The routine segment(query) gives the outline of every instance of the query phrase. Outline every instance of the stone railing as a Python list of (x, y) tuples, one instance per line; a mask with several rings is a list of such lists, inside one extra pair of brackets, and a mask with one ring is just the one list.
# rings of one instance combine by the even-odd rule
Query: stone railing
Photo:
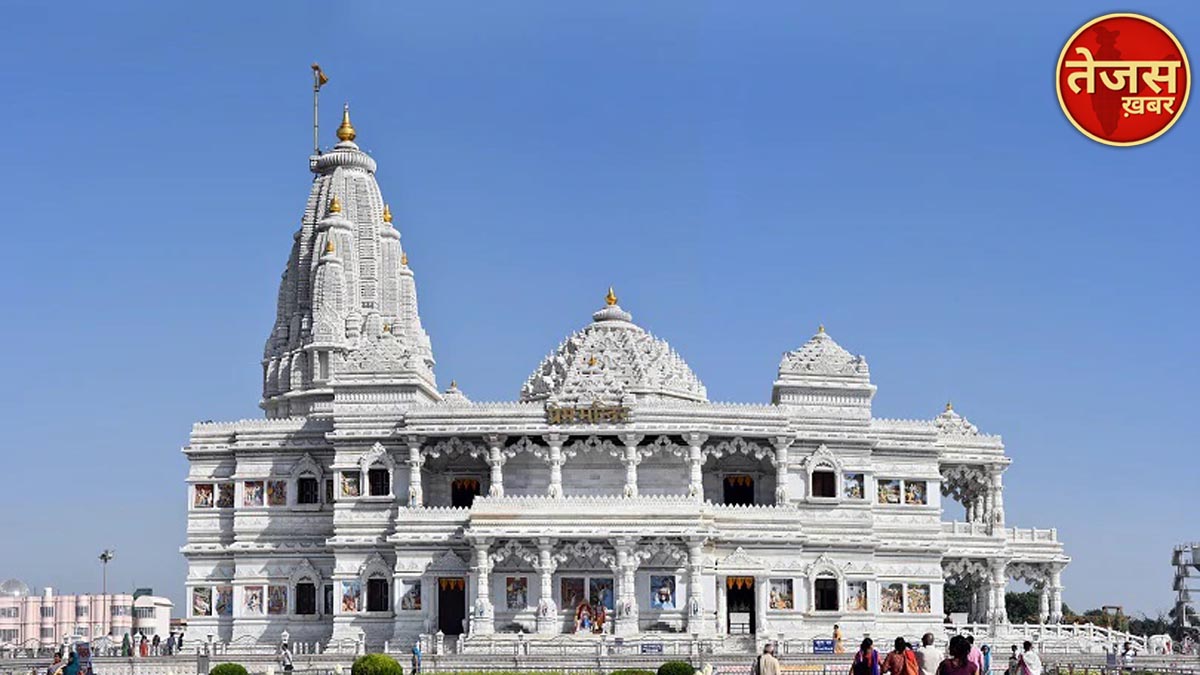
[(956, 521), (942, 522), (942, 530), (944, 534), (974, 536), (991, 536), (993, 531), (987, 523)]
[(1056, 528), (1045, 529), (1031, 528), (1018, 528), (1014, 527), (1006, 529), (1006, 535), (1009, 541), (1016, 542), (1039, 542), (1054, 543), (1058, 541)]
[[(947, 637), (956, 634), (972, 635), (1003, 641), (1030, 640), (1042, 650), (1071, 653), (1079, 653), (1078, 643), (1090, 644), (1093, 652), (1130, 642), (1135, 649), (1144, 652), (1147, 648), (1146, 639), (1140, 636), (1092, 624), (1080, 624), (1001, 624), (994, 626), (987, 624), (954, 624), (945, 626)], [(998, 654), (997, 647), (993, 644), (994, 654)]]

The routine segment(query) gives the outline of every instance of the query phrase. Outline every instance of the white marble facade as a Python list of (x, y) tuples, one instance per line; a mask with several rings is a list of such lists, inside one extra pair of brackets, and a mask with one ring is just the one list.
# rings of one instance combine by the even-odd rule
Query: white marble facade
[[(358, 148), (347, 112), (335, 148), (311, 159), (314, 183), (279, 289), (277, 315), (263, 355), (263, 420), (195, 424), (189, 443), (187, 557), (190, 631), (222, 640), (238, 639), (324, 641), (364, 636), (369, 645), (409, 643), (421, 634), (578, 634), (754, 634), (826, 637), (838, 623), (846, 636), (915, 634), (941, 626), (945, 582), (969, 584), (972, 621), (1003, 624), (1003, 591), (1009, 578), (1025, 579), (1042, 591), (1044, 621), (1059, 620), (1062, 569), (1068, 561), (1054, 531), (1005, 527), (1002, 476), (1010, 461), (998, 436), (984, 435), (951, 408), (927, 420), (884, 420), (871, 416), (872, 384), (866, 360), (841, 348), (823, 329), (782, 357), (769, 404), (711, 403), (700, 380), (665, 342), (640, 328), (611, 292), (589, 321), (537, 367), (514, 402), (474, 403), (456, 386), (436, 388), (432, 346), (420, 323), (413, 275), (376, 181), (374, 160)], [(943, 521), (944, 498), (965, 506), (962, 522)]]

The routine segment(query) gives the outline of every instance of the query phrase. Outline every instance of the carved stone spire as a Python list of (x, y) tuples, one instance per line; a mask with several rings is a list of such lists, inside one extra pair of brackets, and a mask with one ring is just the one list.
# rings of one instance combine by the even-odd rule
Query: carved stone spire
[[(413, 400), (438, 400), (431, 343), (420, 322), (412, 271), (402, 263), (404, 252), (375, 178), (376, 162), (354, 143), (356, 133), (346, 107), (338, 134), (340, 142), (327, 152), (310, 159), (310, 167), (314, 175), (310, 197), (280, 285), (275, 324), (264, 350), (263, 407), (269, 418), (310, 415), (318, 402), (331, 400), (338, 374), (352, 368), (359, 379), (368, 377), (371, 370), (387, 371), (389, 381), (397, 381), (397, 371), (423, 393)], [(375, 344), (385, 332), (383, 326), (390, 325), (387, 345)], [(355, 353), (369, 346), (370, 358), (355, 358)]]

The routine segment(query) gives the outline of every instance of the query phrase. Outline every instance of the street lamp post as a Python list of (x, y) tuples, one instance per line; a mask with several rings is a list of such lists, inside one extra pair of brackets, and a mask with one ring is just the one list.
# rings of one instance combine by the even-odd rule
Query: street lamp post
[(107, 565), (115, 556), (115, 551), (110, 549), (106, 549), (99, 555), (99, 559), (102, 563), (102, 595), (107, 595)]

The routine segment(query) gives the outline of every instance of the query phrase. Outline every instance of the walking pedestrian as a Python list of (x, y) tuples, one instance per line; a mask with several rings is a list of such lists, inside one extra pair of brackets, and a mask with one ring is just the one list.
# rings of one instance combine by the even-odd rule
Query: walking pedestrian
[(881, 668), (881, 673), (889, 673), (893, 675), (918, 675), (918, 666), (915, 654), (909, 649), (906, 640), (902, 637), (897, 637), (894, 642), (894, 649), (884, 658)]
[(942, 660), (941, 650), (934, 646), (934, 637), (932, 633), (926, 633), (922, 636), (921, 645), (917, 650), (915, 654), (921, 675), (934, 675), (934, 672)]
[(967, 638), (960, 635), (955, 635), (950, 639), (947, 656), (938, 666), (936, 675), (981, 675), (978, 666), (969, 660), (971, 645)]
[(422, 655), (419, 641), (413, 643), (411, 661), (412, 667), (411, 669), (412, 675), (419, 675), (421, 671), (421, 667)]
[(753, 670), (753, 675), (779, 675), (780, 671), (779, 663), (774, 655), (775, 647), (773, 643), (768, 642), (764, 647), (763, 652), (756, 661)]
[(860, 649), (856, 653), (850, 671), (851, 675), (880, 675), (880, 661), (878, 652), (873, 647), (873, 641), (869, 638), (865, 638), (860, 645)]
[(835, 624), (833, 628), (834, 654), (840, 654), (844, 653), (843, 638), (842, 632), (839, 625)]
[(1043, 667), (1040, 657), (1034, 649), (1031, 641), (1024, 641), (1023, 645), (1024, 651), (1020, 657), (1021, 675), (1042, 675)]
[(293, 663), (291, 651), (288, 643), (284, 642), (281, 646), (280, 665), (283, 671), (289, 673), (293, 670)]

